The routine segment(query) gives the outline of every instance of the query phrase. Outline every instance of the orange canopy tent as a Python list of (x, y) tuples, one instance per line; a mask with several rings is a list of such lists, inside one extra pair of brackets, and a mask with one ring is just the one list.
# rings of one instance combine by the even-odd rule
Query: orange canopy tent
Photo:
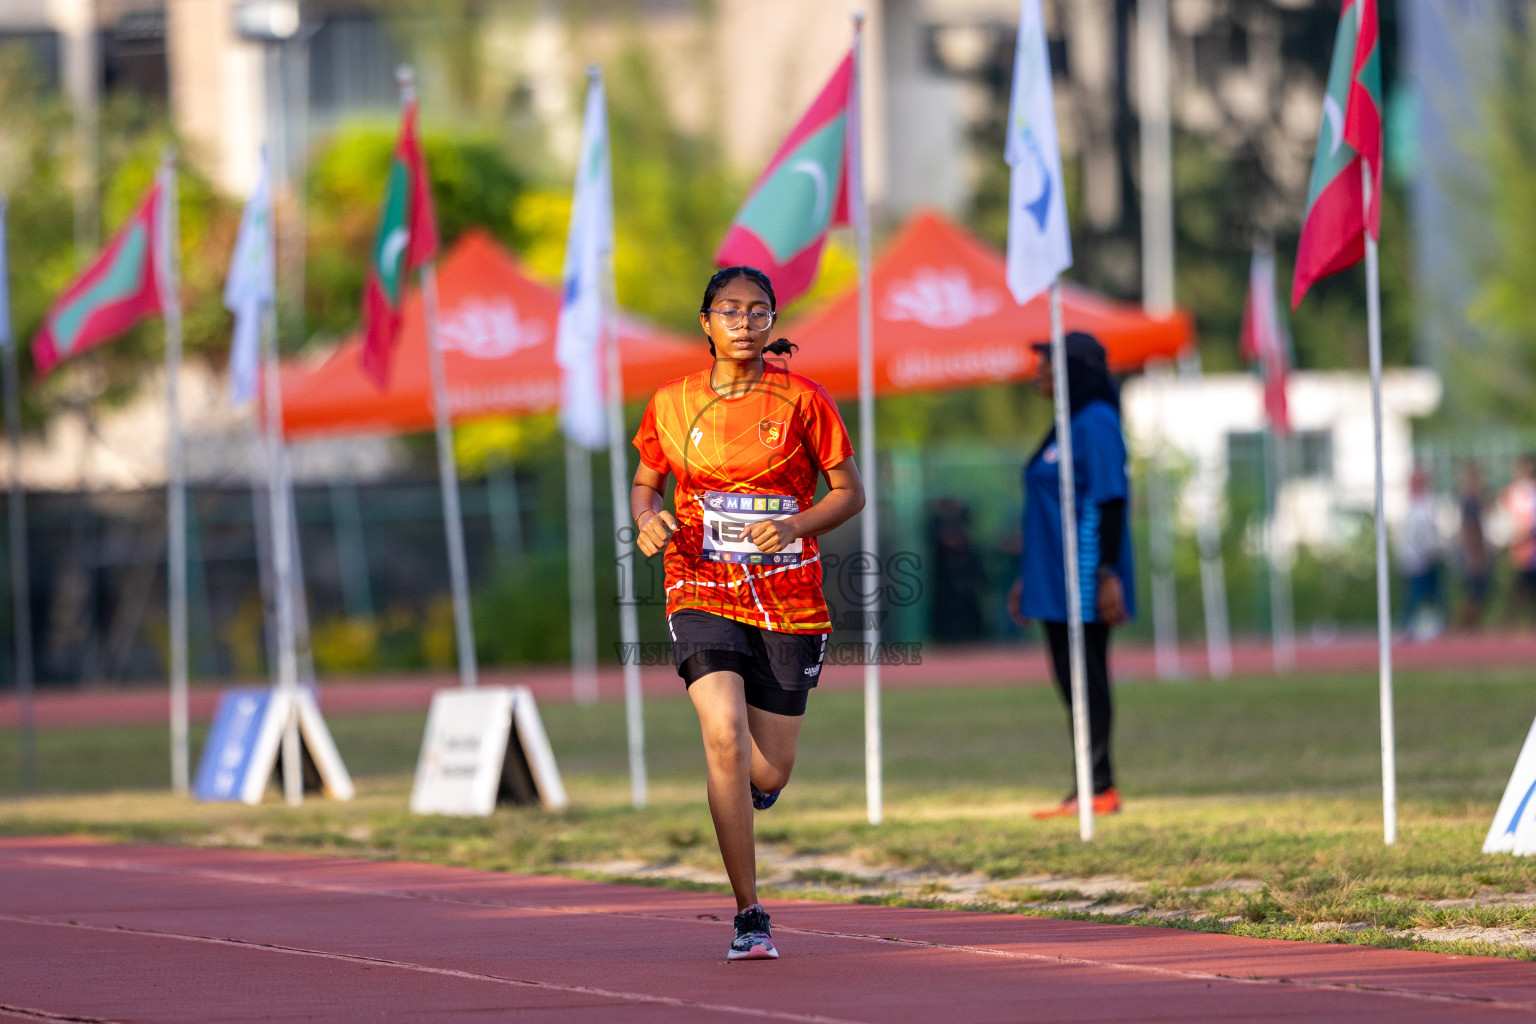
[[(1045, 294), (1020, 308), (1007, 289), (1005, 257), (939, 216), (924, 212), (912, 218), (872, 267), (874, 326), (875, 390), (877, 394), (954, 389), (1031, 378), (1036, 358), (1030, 344), (1050, 339), (1049, 311)], [(1106, 348), (1111, 369), (1120, 372), (1138, 368), (1153, 357), (1176, 355), (1194, 340), (1192, 319), (1180, 310), (1164, 320), (1148, 316), (1138, 307), (1113, 301), (1065, 282), (1061, 288), (1065, 329), (1093, 333)], [(789, 363), (791, 369), (823, 384), (835, 396), (850, 397), (858, 393), (858, 298), (856, 289), (782, 332), (800, 347)]]
[[(558, 407), (560, 372), (555, 356), (555, 340), (561, 301), (559, 292), (529, 278), (500, 244), (482, 231), (466, 231), (439, 264), (440, 334), (443, 346), (448, 404), (454, 421), (500, 414), (531, 414), (551, 411)], [(361, 335), (351, 337), (317, 368), (290, 364), (282, 370), (284, 433), (292, 441), (333, 434), (425, 431), (433, 427), (425, 324), (420, 290), (411, 290), (404, 301), (402, 329), (394, 357), (389, 387), (382, 391), (361, 371)], [(664, 332), (621, 317), (619, 339), (626, 396), (647, 395), (668, 380), (708, 364), (708, 349), (702, 342), (691, 344)]]

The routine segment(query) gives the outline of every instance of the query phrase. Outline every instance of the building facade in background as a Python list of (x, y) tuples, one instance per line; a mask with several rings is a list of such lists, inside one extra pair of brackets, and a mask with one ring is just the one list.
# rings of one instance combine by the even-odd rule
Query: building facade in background
[[(550, 123), (557, 150), (574, 152), (583, 69), (590, 61), (611, 62), (636, 45), (653, 59), (674, 119), (685, 129), (718, 134), (730, 162), (748, 175), (766, 159), (848, 45), (855, 10), (867, 16), (866, 145), (872, 197), (891, 221), (925, 205), (963, 215), (987, 164), (1000, 162), (1000, 119), (1006, 110), (1018, 6), (1017, 0), (646, 0), (578, 5), (532, 0), (474, 6), (471, 25), (458, 41), (417, 4), (310, 0), (306, 106), (311, 133), (325, 133), (347, 118), (393, 106), (392, 68), (404, 56), (422, 65), (427, 103), (443, 106), (443, 95), (490, 110), (525, 111)], [(248, 153), (261, 136), (267, 105), (259, 47), (235, 37), (232, 0), (9, 0), (0, 7), (0, 41), (26, 45), (42, 73), (84, 105), (116, 89), (168, 104), (204, 169), (234, 195), (248, 187)], [(1201, 137), (1257, 169), (1256, 223), (1267, 226), (1297, 213), (1305, 192), (1337, 12), (1321, 0), (1171, 0), (1173, 114), (1176, 131)], [(1045, 0), (1065, 157), (1081, 160), (1081, 232), (1129, 233), (1136, 223), (1135, 3), (1131, 0)]]
[[(1250, 374), (1210, 374), (1192, 378), (1141, 375), (1126, 383), (1122, 398), (1127, 437), (1137, 458), (1150, 459), (1161, 447), (1165, 461), (1188, 466), (1192, 485), (1184, 489), (1182, 518), (1190, 530), (1201, 514), (1224, 518), (1223, 500), (1236, 487), (1263, 492), (1267, 441), (1262, 382)], [(1325, 550), (1351, 538), (1374, 512), (1374, 441), (1369, 378), (1359, 372), (1302, 372), (1291, 375), (1287, 391), (1293, 432), (1288, 447), (1288, 477), (1279, 494), (1280, 541), (1286, 551), (1302, 544)], [(1414, 467), (1413, 422), (1434, 413), (1442, 398), (1441, 380), (1431, 371), (1416, 368), (1391, 368), (1383, 376), (1383, 465), (1386, 518), (1395, 528), (1407, 511), (1409, 478)]]

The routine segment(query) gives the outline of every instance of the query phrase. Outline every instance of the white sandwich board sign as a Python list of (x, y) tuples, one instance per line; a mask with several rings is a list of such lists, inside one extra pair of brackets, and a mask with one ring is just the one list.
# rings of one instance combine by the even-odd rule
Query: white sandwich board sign
[(413, 813), (471, 816), (490, 816), (498, 802), (525, 803), (538, 802), (551, 811), (565, 808), (569, 803), (532, 693), (526, 686), (444, 690), (435, 693), (431, 704), (409, 805)]
[(1536, 721), (1525, 741), (1483, 847), (1484, 853), (1513, 853), (1521, 856), (1536, 854)]

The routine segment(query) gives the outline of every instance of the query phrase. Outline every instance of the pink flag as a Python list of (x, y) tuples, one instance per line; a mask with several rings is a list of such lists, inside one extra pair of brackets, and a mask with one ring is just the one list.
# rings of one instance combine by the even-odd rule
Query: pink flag
[(1259, 365), (1264, 381), (1264, 403), (1269, 422), (1277, 434), (1284, 436), (1290, 433), (1286, 388), (1291, 361), (1290, 356), (1291, 342), (1281, 309), (1275, 297), (1275, 266), (1273, 254), (1265, 247), (1253, 252), (1249, 285), (1241, 329), (1241, 351), (1246, 358)]
[(158, 178), (145, 199), (89, 267), (67, 288), (50, 310), (32, 344), (34, 364), (41, 375), (48, 372), (60, 361), (115, 339), (144, 318), (158, 314), (163, 310), (157, 262), (162, 189)]

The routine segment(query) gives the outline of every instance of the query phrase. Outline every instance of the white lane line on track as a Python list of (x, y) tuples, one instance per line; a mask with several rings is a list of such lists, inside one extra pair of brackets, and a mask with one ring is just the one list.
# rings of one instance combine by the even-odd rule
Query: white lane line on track
[(46, 1010), (4, 1004), (0, 1004), (0, 1016), (13, 1016), (25, 1019), (62, 1022), (73, 1022), (73, 1024), (121, 1024), (116, 1022), (102, 1018), (54, 1013)]
[[(125, 934), (191, 943), (230, 947), (359, 965), (385, 967), (414, 973), (533, 989), (612, 999), (620, 1002), (649, 1004), (809, 1024), (869, 1024), (873, 1022), (744, 1006), (687, 1000), (681, 998), (499, 976), (387, 959), (239, 939), (179, 933), (145, 928), (80, 924), (22, 915), (0, 914), (0, 920), (30, 925), (99, 932), (120, 936)], [(112, 1024), (92, 1018), (54, 1016), (43, 1020), (86, 1021), (95, 1024)]]
[[(1361, 984), (1357, 982), (1313, 980), (1281, 976), (1266, 978), (1241, 977), (1186, 968), (1170, 968), (1097, 959), (944, 943), (867, 933), (856, 933), (778, 925), (779, 934), (797, 934), (943, 950), (997, 958), (1090, 967), (1100, 967), (1175, 979), (1379, 995), (1472, 1008), (1536, 1011), (1536, 1002), (1499, 1000), (1495, 998)], [(701, 923), (695, 917), (598, 909), (580, 906), (504, 901), (307, 881), (293, 881), (271, 876), (198, 868), (163, 867), (124, 860), (102, 860), (53, 854), (40, 856), (23, 853), (18, 859), (70, 867), (201, 878), (318, 892), (571, 914)], [(356, 861), (360, 865), (374, 866), (380, 862)]]
[(1191, 980), (1216, 981), (1246, 985), (1283, 986), (1288, 989), (1307, 989), (1381, 995), (1486, 1009), (1514, 1010), (1528, 1012), (1536, 1009), (1536, 1001), (1517, 1002), (1478, 996), (1427, 992), (1345, 981), (1323, 981), (1280, 976), (1269, 978), (1242, 977), (1183, 968), (1167, 968), (1063, 955), (1029, 953), (1013, 950), (878, 936), (862, 933), (845, 933), (828, 930), (787, 928), (783, 930), (828, 937), (854, 939), (870, 939), (1001, 958), (1047, 963), (1109, 968)]

